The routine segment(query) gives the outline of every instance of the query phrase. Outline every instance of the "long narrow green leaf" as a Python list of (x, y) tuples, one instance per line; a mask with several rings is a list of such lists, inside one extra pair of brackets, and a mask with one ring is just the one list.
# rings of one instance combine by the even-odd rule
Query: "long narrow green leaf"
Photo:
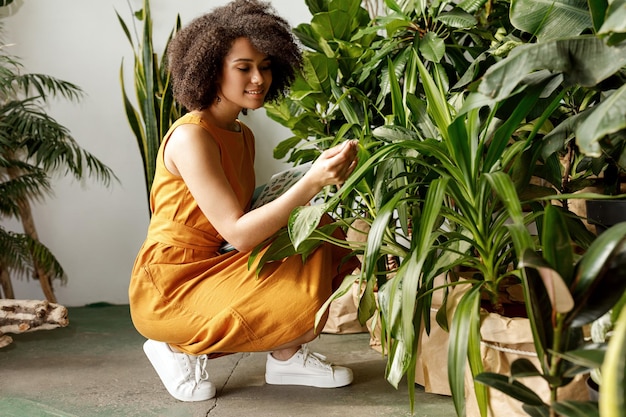
[(475, 377), (476, 381), (494, 388), (523, 403), (535, 406), (540, 406), (545, 405), (542, 400), (534, 391), (523, 384), (515, 380), (511, 381), (507, 376), (494, 373), (486, 372), (480, 374)]
[(619, 417), (626, 417), (626, 308), (623, 308), (621, 313), (616, 323), (613, 335), (610, 340), (604, 362), (602, 368), (602, 379), (601, 384), (602, 394), (599, 400), (600, 411), (602, 416)]
[(376, 260), (378, 259), (381, 247), (383, 243), (385, 233), (389, 227), (389, 222), (399, 201), (404, 197), (402, 192), (397, 192), (384, 206), (380, 208), (370, 228), (367, 239), (367, 245), (364, 254), (364, 258), (366, 261), (363, 266), (363, 275), (364, 279), (368, 280), (373, 276), (376, 265)]
[(529, 231), (524, 224), (524, 219), (521, 204), (513, 183), (510, 177), (506, 174), (502, 172), (495, 172), (485, 175), (494, 190), (506, 208), (513, 224), (507, 225), (513, 239), (516, 252), (518, 256), (528, 248), (534, 248), (534, 243)]
[(396, 76), (392, 62), (389, 58), (388, 62), (389, 84), (391, 89), (392, 109), (393, 111), (395, 124), (406, 127), (407, 125), (407, 121), (405, 105), (402, 95), (399, 83)]
[(572, 283), (574, 276), (574, 255), (570, 237), (564, 217), (558, 209), (550, 204), (546, 206), (544, 213), (544, 227), (542, 233), (542, 244), (544, 257), (548, 262), (560, 275), (568, 285)]
[(479, 308), (481, 292), (481, 286), (475, 286), (466, 293), (457, 306), (451, 323), (450, 330), (448, 360), (448, 377), (454, 405), (458, 416), (465, 416), (465, 382), (464, 377), (466, 368), (469, 345), (469, 335), (472, 329), (479, 326)]
[(452, 121), (452, 117), (450, 113), (449, 105), (445, 99), (445, 95), (440, 92), (435, 82), (419, 58), (416, 53), (414, 58), (417, 65), (424, 90), (426, 95), (427, 107), (428, 112), (432, 117), (444, 138), (448, 140), (447, 135), (448, 127)]

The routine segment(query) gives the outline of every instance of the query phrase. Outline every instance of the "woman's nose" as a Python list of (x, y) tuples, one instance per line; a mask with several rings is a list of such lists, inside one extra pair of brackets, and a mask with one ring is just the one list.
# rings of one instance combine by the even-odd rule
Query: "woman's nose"
[(251, 80), (253, 84), (262, 85), (264, 80), (262, 75), (260, 71), (256, 70), (254, 74), (253, 75)]

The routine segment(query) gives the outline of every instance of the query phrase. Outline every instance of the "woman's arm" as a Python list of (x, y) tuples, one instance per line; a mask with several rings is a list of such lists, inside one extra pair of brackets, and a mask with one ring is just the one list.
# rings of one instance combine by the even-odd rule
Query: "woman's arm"
[(324, 152), (301, 179), (282, 195), (273, 201), (247, 213), (244, 212), (226, 178), (221, 165), (219, 147), (207, 131), (198, 126), (190, 124), (180, 126), (172, 133), (165, 150), (165, 165), (171, 173), (182, 177), (204, 214), (220, 234), (239, 251), (249, 251), (286, 225), (290, 214), (295, 207), (306, 205), (325, 185), (342, 184), (355, 168), (356, 164), (357, 145), (355, 141), (349, 141)]

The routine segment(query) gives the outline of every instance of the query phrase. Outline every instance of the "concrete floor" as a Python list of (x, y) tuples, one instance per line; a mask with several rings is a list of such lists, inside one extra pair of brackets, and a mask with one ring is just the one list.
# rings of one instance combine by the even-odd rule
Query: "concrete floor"
[[(333, 362), (351, 367), (355, 378), (352, 386), (336, 389), (320, 389), (305, 387), (266, 385), (264, 381), (265, 353), (236, 354), (209, 361), (211, 380), (217, 385), (217, 397), (209, 401), (197, 403), (182, 403), (169, 396), (142, 351), (143, 337), (135, 331), (130, 320), (128, 306), (96, 305), (69, 309), (70, 324), (67, 328), (13, 335), (14, 343), (0, 350), (0, 416), (7, 417), (140, 417), (160, 416), (167, 417), (242, 417), (251, 416), (274, 417), (330, 417), (411, 416), (405, 381), (396, 390), (384, 379), (385, 359), (369, 346), (369, 334), (338, 335), (324, 334), (310, 345), (312, 349), (328, 356)], [(416, 403), (414, 416), (422, 417), (455, 416), (451, 398), (426, 393), (416, 385)]]

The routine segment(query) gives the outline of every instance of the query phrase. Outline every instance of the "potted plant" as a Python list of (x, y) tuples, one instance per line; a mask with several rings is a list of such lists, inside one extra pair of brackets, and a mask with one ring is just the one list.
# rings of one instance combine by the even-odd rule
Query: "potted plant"
[[(548, 205), (545, 211), (545, 219), (541, 235), (543, 251), (537, 252), (530, 249), (524, 252), (520, 261), (523, 271), (528, 313), (538, 358), (538, 366), (527, 359), (519, 359), (512, 363), (510, 376), (487, 372), (476, 376), (477, 381), (502, 391), (522, 402), (524, 410), (531, 416), (562, 415), (571, 417), (581, 415), (589, 416), (598, 415), (597, 401), (565, 401), (558, 397), (558, 390), (570, 383), (577, 373), (587, 372), (599, 365), (590, 365), (591, 360), (599, 353), (601, 358), (603, 351), (596, 345), (585, 341), (582, 327), (598, 319), (617, 305), (624, 296), (626, 286), (626, 223), (620, 223), (610, 228), (596, 239), (583, 255), (577, 255), (561, 210)], [(547, 401), (538, 395), (535, 381), (524, 384), (525, 378), (539, 377), (549, 386), (550, 395)]]
[[(362, 279), (367, 285), (362, 304), (371, 308), (374, 283), (378, 284), (378, 296), (385, 339), (388, 346), (388, 380), (395, 385), (405, 373), (410, 380), (413, 376), (420, 326), (430, 324), (422, 319), (429, 314), (434, 278), (462, 266), (479, 273), (468, 280), (448, 282), (446, 286), (469, 286), (450, 321), (440, 313), (441, 325), (451, 325), (450, 380), (458, 415), (464, 415), (464, 377), (468, 354), (474, 376), (481, 372), (479, 349), (480, 307), (485, 297), (498, 309), (500, 284), (522, 277), (518, 262), (521, 253), (537, 244), (526, 227), (542, 221), (545, 201), (552, 199), (568, 200), (569, 194), (557, 195), (564, 173), (554, 149), (546, 151), (545, 136), (556, 122), (569, 119), (561, 106), (571, 84), (579, 81), (562, 59), (549, 62), (553, 57), (581, 56), (594, 49), (598, 59), (585, 65), (586, 74), (600, 74), (583, 82), (592, 87), (620, 69), (621, 63), (600, 61), (615, 55), (613, 49), (605, 49), (596, 41), (583, 36), (582, 45), (576, 40), (550, 40), (555, 31), (545, 31), (540, 22), (558, 23), (564, 3), (524, 21), (520, 18), (534, 2), (517, 2), (510, 21), (521, 25), (532, 21), (536, 33), (549, 40), (526, 47), (512, 48), (531, 40), (524, 27), (505, 33), (483, 31), (485, 38), (498, 43), (490, 50), (469, 44), (480, 52), (452, 78), (456, 54), (441, 55), (441, 41), (409, 19), (383, 19), (390, 35), (375, 45), (380, 49), (363, 72), (361, 78), (384, 72), (385, 89), (393, 114), (385, 117), (386, 125), (372, 128), (368, 119), (363, 119), (365, 148), (359, 168), (348, 181), (322, 205), (295, 210), (289, 223), (290, 238), (297, 248), (315, 233), (318, 220), (324, 211), (368, 212), (371, 228), (364, 252)], [(427, 7), (411, 9), (419, 16), (432, 16), (442, 11), (450, 12), (435, 19), (438, 23), (478, 9), (463, 3), (457, 8), (447, 3), (435, 12)], [(581, 248), (587, 247), (594, 237), (572, 213), (565, 217)], [(381, 255), (395, 253), (400, 262), (391, 279), (379, 279), (385, 273), (380, 266)], [(487, 394), (483, 386), (475, 385), (482, 415), (487, 413)], [(346, 86), (334, 98), (362, 98)], [(352, 130), (353, 123), (330, 138), (334, 140)], [(481, 36), (465, 28), (458, 30), (471, 39)], [(575, 25), (566, 35), (578, 36), (581, 25)], [(540, 177), (547, 186), (536, 187), (532, 177)], [(545, 71), (530, 75), (536, 68), (551, 68), (556, 74)], [(392, 2), (387, 2), (393, 10), (403, 12), (403, 8)], [(409, 37), (407, 27), (420, 36)], [(293, 138), (291, 144), (298, 144), (301, 138)]]
[[(184, 109), (174, 100), (170, 82), (170, 75), (165, 64), (165, 52), (159, 57), (154, 50), (152, 40), (152, 19), (149, 0), (143, 0), (143, 8), (133, 13), (132, 27), (132, 33), (124, 19), (116, 12), (120, 24), (133, 50), (134, 55), (133, 70), (133, 83), (136, 100), (135, 106), (126, 90), (123, 60), (120, 67), (120, 81), (124, 106), (129, 124), (135, 137), (143, 161), (147, 201), (149, 196), (154, 174), (157, 153), (162, 139), (173, 122), (184, 114)], [(177, 15), (175, 24), (166, 42), (164, 51), (172, 38), (181, 26), (180, 16)], [(137, 32), (135, 25), (136, 21), (142, 22), (141, 33)]]
[(53, 98), (59, 97), (76, 101), (82, 97), (82, 89), (71, 83), (43, 74), (24, 73), (22, 65), (17, 58), (5, 52), (7, 45), (0, 45), (0, 145), (0, 216), (18, 218), (24, 227), (24, 233), (11, 232), (0, 226), (0, 280), (3, 296), (7, 298), (14, 298), (9, 272), (31, 272), (39, 281), (45, 298), (52, 303), (56, 302), (52, 284), (52, 279), (65, 279), (63, 269), (54, 256), (39, 239), (30, 206), (31, 201), (41, 200), (52, 191), (51, 176), (55, 171), (72, 175), (77, 179), (94, 176), (108, 186), (115, 177), (111, 170), (94, 156), (81, 148), (67, 129), (47, 114), (44, 107)]

